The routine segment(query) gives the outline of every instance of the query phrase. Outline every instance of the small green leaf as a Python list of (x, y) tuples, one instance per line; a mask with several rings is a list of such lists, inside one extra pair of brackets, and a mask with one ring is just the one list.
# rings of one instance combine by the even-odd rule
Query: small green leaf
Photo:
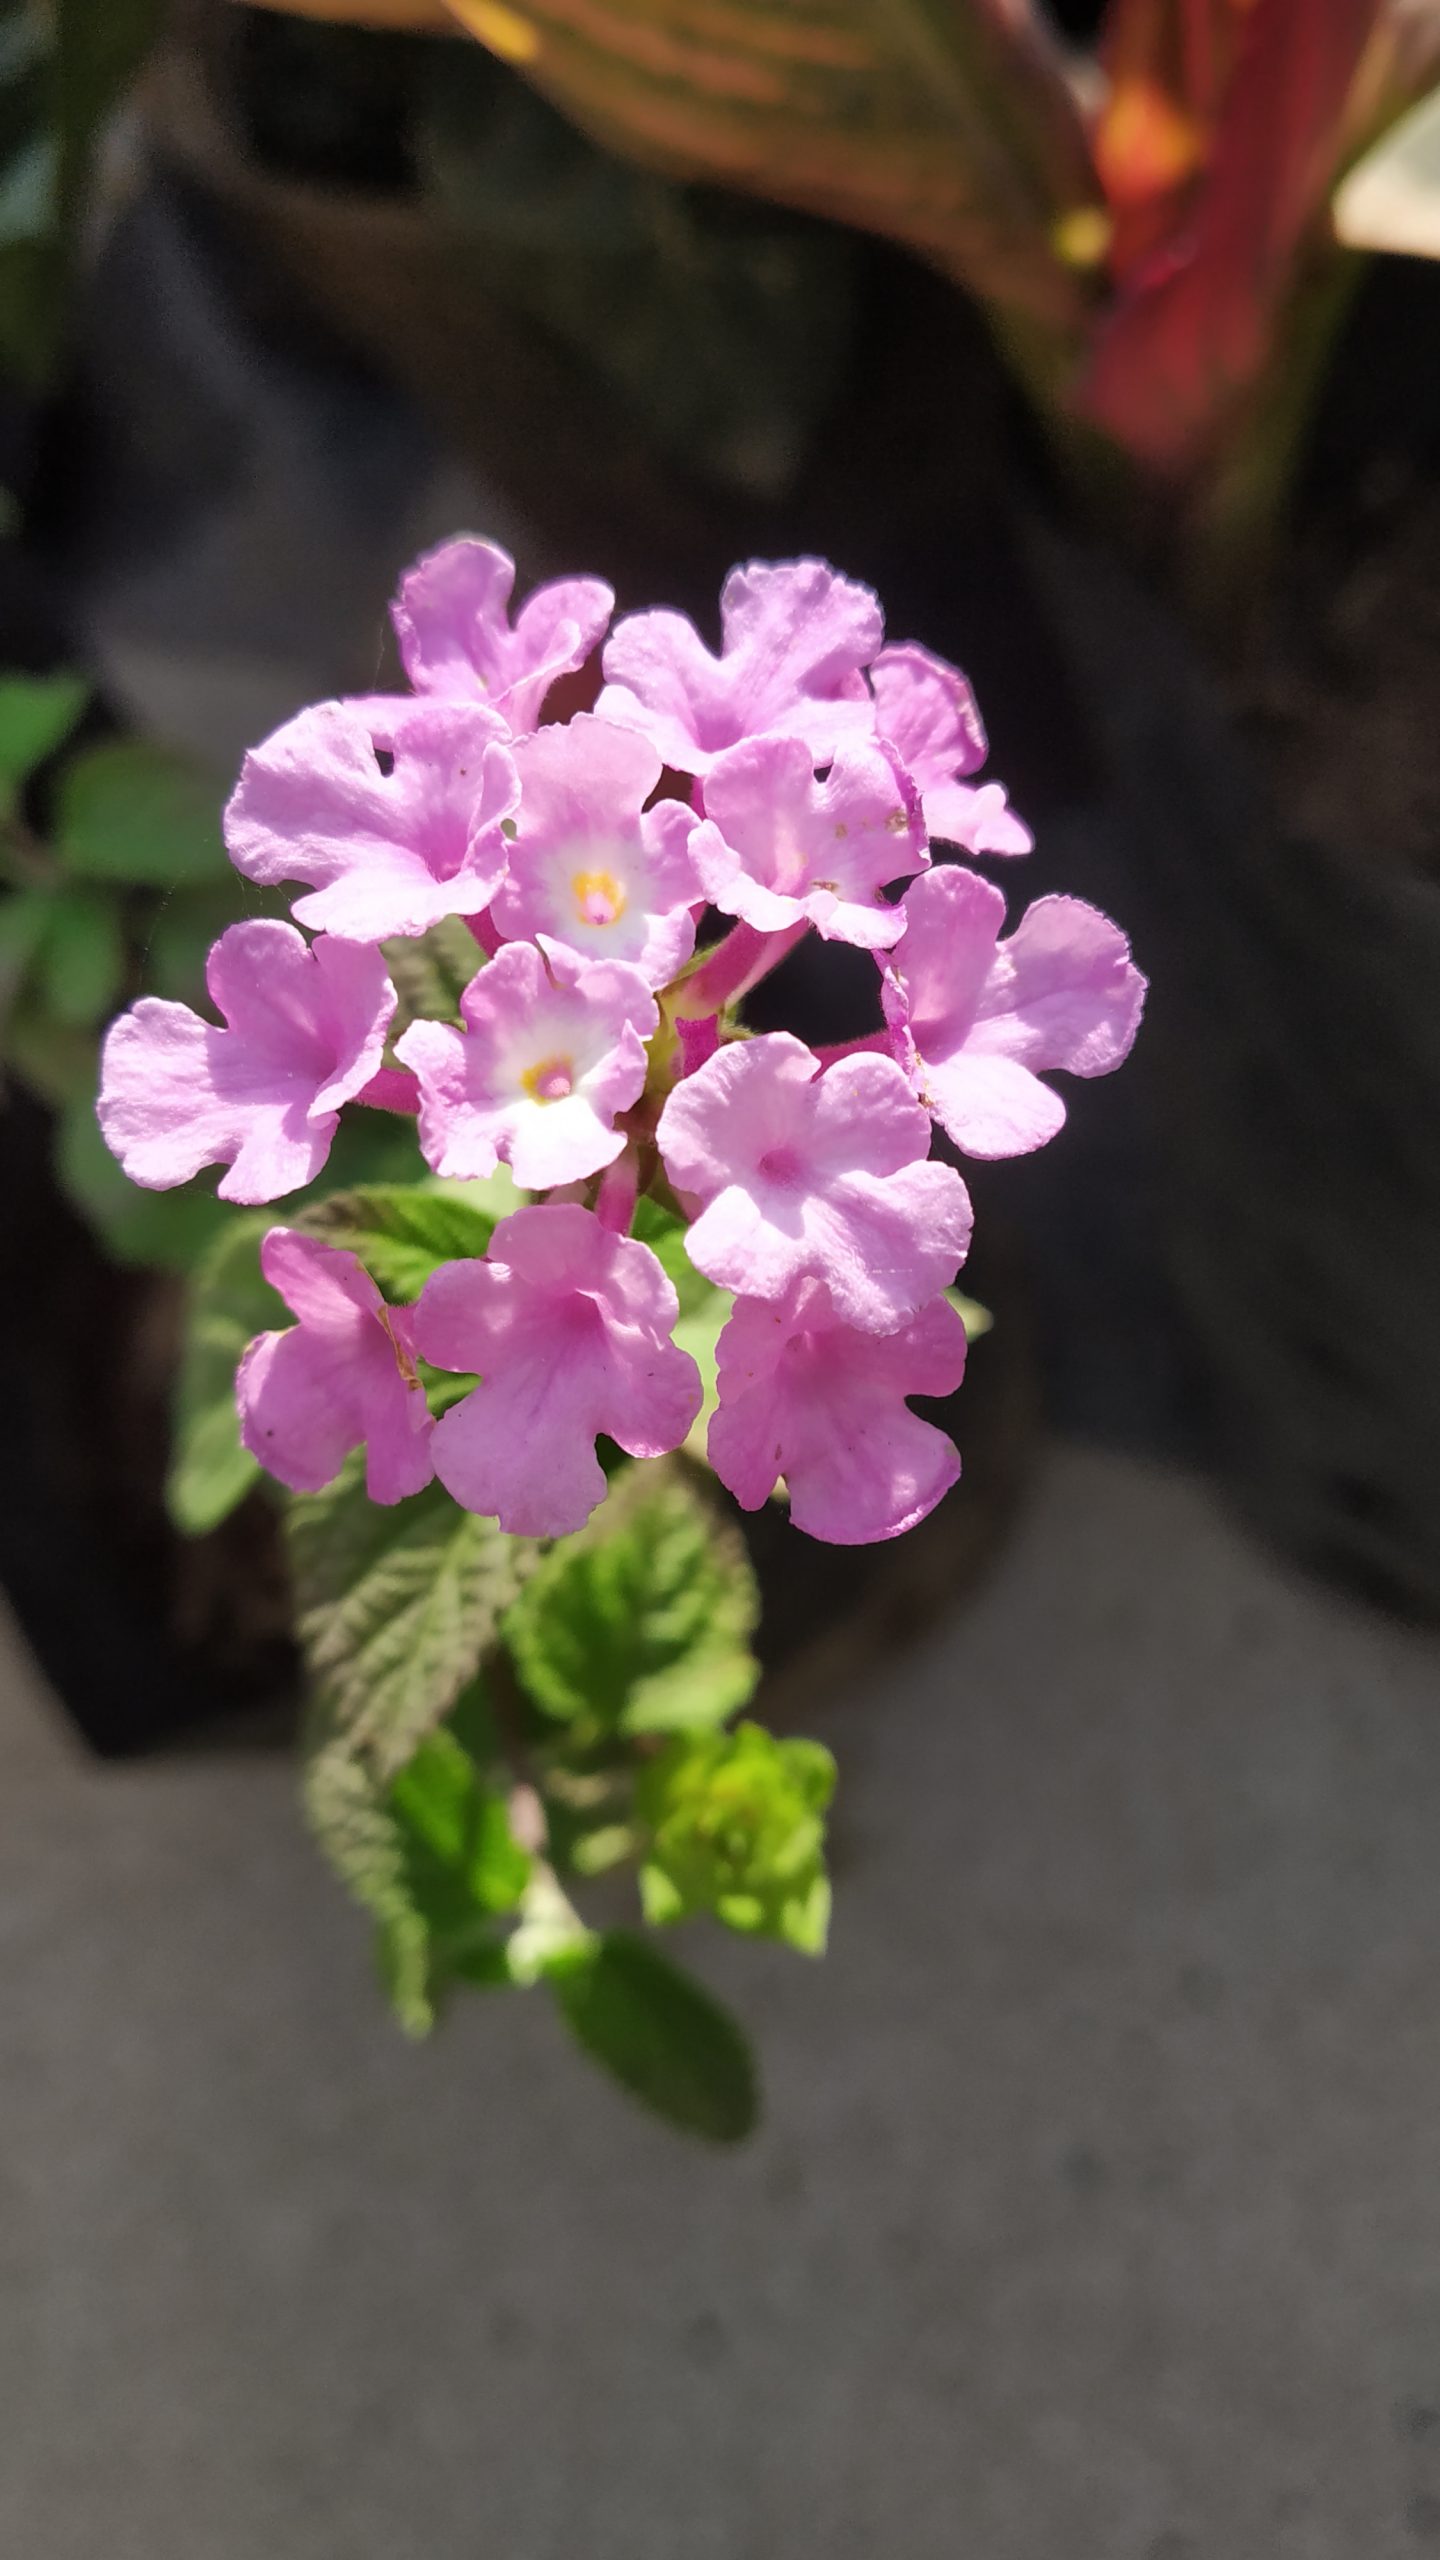
[(433, 1936), (443, 1939), (473, 1936), (477, 1915), (486, 1919), (518, 1908), (530, 1879), (533, 1861), (512, 1835), (504, 1799), (482, 1786), (475, 1764), (452, 1731), (444, 1726), (431, 1733), (390, 1786), (389, 1803), (406, 1836), (411, 1890)]
[(559, 2009), (580, 2046), (635, 2098), (676, 2127), (717, 2142), (737, 2142), (753, 2131), (759, 2112), (755, 2064), (745, 2039), (730, 2015), (702, 1988), (638, 1937), (614, 1930), (584, 1944), (549, 1978)]
[(35, 964), (38, 989), (45, 1003), (60, 1023), (93, 1029), (112, 1008), (123, 986), (126, 966), (125, 936), (114, 896), (79, 884), (59, 889), (52, 898), (44, 936)]
[(429, 1933), (411, 1892), (402, 1831), (386, 1802), (382, 1785), (340, 1738), (329, 1737), (308, 1752), (303, 1772), (303, 1801), (310, 1830), (338, 1878), (377, 1923), (377, 1953), (381, 1977), (400, 2023), (411, 2035), (425, 2035), (434, 2023), (435, 2008), (431, 1985)]
[(748, 1643), (759, 1611), (753, 1575), (740, 1537), (678, 1467), (628, 1469), (585, 1531), (558, 1542), (543, 1559), (507, 1616), (503, 1631), (523, 1685), (536, 1706), (555, 1718), (599, 1724), (633, 1735), (719, 1725), (749, 1698), (759, 1673)]
[(394, 1506), (374, 1505), (365, 1493), (363, 1452), (356, 1452), (326, 1491), (293, 1499), (286, 1518), (299, 1633), (317, 1698), (329, 1727), (369, 1755), (384, 1776), (396, 1773), (449, 1710), (473, 1675), (536, 1552), (530, 1542), (505, 1536), (494, 1523), (460, 1509), (437, 1482)]
[(138, 739), (110, 741), (84, 751), (63, 772), (56, 795), (55, 838), (57, 856), (70, 876), (108, 879), (148, 887), (184, 886), (224, 876), (226, 864), (220, 829), (220, 793), (210, 777), (164, 749)]
[(487, 1205), (487, 1186), (454, 1184), (431, 1187), (396, 1185), (371, 1185), (305, 1203), (289, 1221), (303, 1232), (355, 1253), (385, 1295), (393, 1301), (408, 1302), (416, 1298), (433, 1271), (452, 1259), (484, 1257), (498, 1215)]
[(683, 1219), (648, 1194), (637, 1202), (632, 1222), (632, 1234), (654, 1252), (677, 1292), (682, 1318), (705, 1311), (720, 1292), (692, 1265), (686, 1245), (687, 1226)]
[(733, 1733), (678, 1739), (641, 1770), (636, 1789), (636, 1819), (650, 1835), (640, 1879), (645, 1913), (654, 1926), (706, 1911), (740, 1932), (776, 1937), (809, 1954), (823, 1953), (829, 1913), (829, 1890), (824, 1871), (824, 1816), (836, 1781), (833, 1758), (821, 1745), (800, 1739), (779, 1740), (754, 1723), (742, 1722)]
[(63, 743), (78, 722), (90, 697), (90, 685), (80, 676), (65, 674), (43, 677), (10, 675), (0, 678), (0, 808), (12, 806), (14, 795), (37, 767)]
[(289, 1324), (289, 1310), (260, 1274), (259, 1245), (274, 1221), (269, 1212), (230, 1212), (226, 1226), (192, 1273), (187, 1294), (185, 1329), (174, 1404), (174, 1450), (165, 1492), (171, 1517), (183, 1534), (202, 1535), (215, 1527), (236, 1507), (260, 1473), (257, 1462), (241, 1444), (234, 1392), (238, 1364), (252, 1337)]

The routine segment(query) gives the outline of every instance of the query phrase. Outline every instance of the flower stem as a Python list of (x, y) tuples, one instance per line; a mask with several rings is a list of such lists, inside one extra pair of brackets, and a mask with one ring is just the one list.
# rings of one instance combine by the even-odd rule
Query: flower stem
[(692, 1019), (715, 1013), (740, 999), (773, 970), (809, 931), (808, 920), (803, 920), (768, 935), (743, 922), (737, 923), (679, 990), (674, 1004), (677, 1018)]

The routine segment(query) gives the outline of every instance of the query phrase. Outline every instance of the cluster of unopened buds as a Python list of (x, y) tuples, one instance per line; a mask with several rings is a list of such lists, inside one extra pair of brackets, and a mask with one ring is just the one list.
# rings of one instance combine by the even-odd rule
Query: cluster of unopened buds
[[(966, 857), (1023, 855), (1031, 841), (996, 783), (974, 784), (987, 743), (965, 678), (918, 645), (885, 646), (878, 599), (816, 559), (737, 568), (724, 585), (718, 657), (680, 614), (657, 609), (612, 623), (612, 592), (591, 578), (540, 587), (510, 622), (513, 564), (492, 544), (462, 538), (424, 558), (403, 580), (393, 613), (411, 694), (332, 702), (304, 711), (248, 756), (225, 818), (230, 859), (252, 883), (306, 883), (294, 919), (237, 922), (212, 948), (207, 986), (223, 1028), (170, 1001), (142, 998), (108, 1033), (99, 1110), (107, 1141), (135, 1182), (167, 1188), (218, 1162), (224, 1199), (265, 1204), (315, 1180), (347, 1101), (413, 1112), (424, 1162), (436, 1176), (485, 1179), (503, 1162), (532, 1201), (499, 1220), (485, 1257), (444, 1264), (412, 1307), (388, 1306), (354, 1254), (280, 1225), (263, 1242), (262, 1267), (297, 1321), (250, 1344), (236, 1382), (245, 1445), (290, 1488), (317, 1491), (363, 1443), (370, 1496), (394, 1503), (437, 1476), (458, 1503), (520, 1535), (555, 1536), (580, 1528), (605, 1491), (597, 1435), (644, 1459), (681, 1446), (704, 1400), (695, 1360), (673, 1340), (678, 1296), (655, 1252), (630, 1232), (642, 1192), (680, 1211), (692, 1265), (735, 1300), (720, 1340), (708, 1459), (742, 1507), (758, 1508), (784, 1479), (796, 1525), (839, 1544), (894, 1537), (925, 1516), (960, 1472), (953, 1443), (905, 1401), (953, 1393), (965, 1365), (965, 1327), (947, 1292), (970, 1244), (971, 1205), (959, 1171), (930, 1157), (933, 1118), (961, 1154), (990, 1159), (1035, 1149), (1065, 1117), (1042, 1073), (1104, 1074), (1129, 1050), (1145, 991), (1121, 931), (1081, 900), (1041, 897), (1003, 940), (1004, 896), (963, 857), (932, 865), (931, 839)], [(869, 950), (877, 965), (877, 1028), (819, 1055), (789, 1031), (747, 1035), (737, 1011), (746, 994), (809, 933)], [(397, 999), (381, 944), (463, 917), (478, 948), (457, 1025), (418, 1019), (389, 1046)], [(552, 691), (605, 642), (595, 710), (546, 721)], [(479, 1382), (432, 1419), (416, 1360)], [(708, 910), (720, 933), (696, 956)]]

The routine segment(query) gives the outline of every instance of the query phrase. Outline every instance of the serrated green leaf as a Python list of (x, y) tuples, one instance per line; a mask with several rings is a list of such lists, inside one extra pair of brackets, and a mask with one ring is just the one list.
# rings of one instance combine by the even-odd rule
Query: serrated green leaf
[(48, 919), (35, 963), (37, 987), (42, 999), (59, 1022), (81, 1028), (94, 1028), (112, 1008), (123, 986), (126, 967), (125, 939), (120, 914), (112, 894), (78, 884), (60, 887), (51, 898)]
[(755, 2066), (747, 2043), (737, 2024), (712, 1996), (641, 1939), (613, 1930), (579, 1948), (568, 1963), (548, 1977), (560, 2012), (580, 2046), (636, 2099), (676, 2127), (717, 2142), (737, 2142), (753, 2131), (759, 2112)]
[(55, 796), (54, 838), (57, 857), (71, 877), (106, 879), (147, 887), (183, 886), (225, 876), (226, 862), (220, 830), (221, 795), (214, 781), (185, 760), (143, 740), (108, 741), (82, 752), (64, 770)]
[(167, 1505), (175, 1525), (187, 1535), (204, 1535), (229, 1515), (260, 1475), (258, 1463), (241, 1444), (234, 1394), (236, 1370), (248, 1343), (259, 1333), (288, 1326), (290, 1312), (261, 1275), (258, 1247), (274, 1221), (269, 1212), (231, 1212), (225, 1227), (192, 1273), (188, 1286), (184, 1336), (174, 1401), (174, 1449), (166, 1486)]
[(456, 1258), (483, 1258), (497, 1219), (484, 1204), (482, 1185), (421, 1187), (414, 1185), (368, 1185), (305, 1203), (290, 1220), (295, 1227), (332, 1245), (353, 1251), (389, 1300), (413, 1302), (435, 1269)]
[(309, 1828), (338, 1878), (377, 1923), (377, 1956), (382, 1980), (401, 2025), (412, 2035), (425, 2035), (434, 2023), (435, 2009), (431, 1986), (429, 1935), (411, 1894), (402, 1832), (386, 1802), (383, 1788), (370, 1770), (339, 1740), (331, 1737), (309, 1752), (304, 1765), (302, 1795)]
[(84, 678), (69, 673), (44, 677), (9, 675), (0, 678), (0, 809), (10, 805), (14, 795), (31, 773), (64, 742), (76, 725), (89, 701), (90, 687)]
[(530, 1880), (533, 1860), (513, 1837), (504, 1798), (482, 1785), (476, 1766), (453, 1732), (443, 1727), (430, 1734), (390, 1786), (389, 1803), (406, 1836), (411, 1892), (434, 1937), (453, 1939), (473, 1935), (476, 1923), (518, 1908)]
[(719, 1725), (750, 1697), (759, 1672), (748, 1642), (759, 1612), (754, 1579), (741, 1538), (679, 1467), (629, 1469), (584, 1532), (558, 1542), (543, 1559), (505, 1620), (504, 1634), (521, 1681), (534, 1704), (549, 1715), (641, 1735)]
[(293, 1499), (286, 1516), (299, 1634), (319, 1706), (328, 1726), (388, 1776), (397, 1772), (452, 1706), (476, 1669), (535, 1554), (533, 1547), (457, 1506), (437, 1482), (393, 1507), (376, 1505), (365, 1494), (363, 1453), (357, 1452), (326, 1491)]
[(635, 1818), (649, 1836), (641, 1876), (643, 1908), (654, 1926), (707, 1911), (738, 1932), (775, 1936), (805, 1953), (820, 1954), (824, 1948), (830, 1897), (824, 1871), (824, 1816), (836, 1781), (833, 1757), (820, 1744), (798, 1739), (778, 1739), (754, 1723), (742, 1722), (733, 1733), (678, 1739), (642, 1769), (636, 1785)]

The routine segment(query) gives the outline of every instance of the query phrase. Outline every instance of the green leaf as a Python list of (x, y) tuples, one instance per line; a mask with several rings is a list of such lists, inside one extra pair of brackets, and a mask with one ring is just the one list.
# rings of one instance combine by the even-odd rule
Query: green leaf
[(93, 1029), (112, 1009), (125, 983), (126, 949), (121, 917), (113, 895), (77, 884), (58, 890), (52, 897), (44, 937), (36, 959), (37, 991), (60, 1023)]
[(355, 1253), (383, 1293), (392, 1301), (413, 1302), (435, 1269), (456, 1258), (483, 1258), (499, 1213), (489, 1204), (494, 1196), (485, 1184), (453, 1184), (421, 1188), (414, 1185), (371, 1185), (332, 1195), (304, 1204), (289, 1221), (303, 1232)]
[(435, 2007), (431, 1981), (429, 1933), (411, 1892), (403, 1833), (374, 1774), (339, 1739), (331, 1737), (309, 1752), (304, 1765), (302, 1792), (308, 1825), (337, 1877), (377, 1922), (377, 1955), (385, 1988), (402, 2026), (413, 2035), (425, 2035), (434, 2023)]
[(750, 1697), (759, 1672), (748, 1642), (758, 1615), (757, 1591), (742, 1540), (679, 1467), (628, 1469), (585, 1531), (558, 1542), (543, 1559), (507, 1616), (503, 1632), (523, 1685), (535, 1705), (550, 1715), (640, 1735), (720, 1724)]
[(142, 1190), (130, 1182), (106, 1146), (95, 1117), (95, 1049), (92, 1037), (71, 1031), (69, 1040), (84, 1047), (76, 1062), (77, 1083), (65, 1103), (56, 1144), (56, 1170), (63, 1189), (114, 1259), (128, 1265), (180, 1270), (193, 1268), (235, 1214), (202, 1180), (165, 1193)]
[(567, 1963), (548, 1977), (560, 2010), (579, 2045), (635, 2098), (676, 2127), (718, 2143), (745, 2139), (758, 2121), (758, 2091), (752, 2054), (738, 2026), (712, 1996), (638, 1937), (613, 1930), (580, 1945)]
[(474, 1762), (451, 1730), (443, 1727), (430, 1734), (390, 1786), (389, 1804), (405, 1835), (411, 1892), (434, 1939), (451, 1942), (473, 1938), (477, 1922), (519, 1908), (531, 1876), (533, 1860), (513, 1837), (504, 1798), (483, 1786)]
[(220, 794), (212, 780), (185, 760), (139, 739), (110, 741), (84, 751), (64, 770), (57, 790), (54, 827), (57, 856), (70, 876), (108, 879), (149, 887), (182, 886), (222, 877), (227, 866), (220, 831)]
[(245, 1349), (257, 1334), (289, 1325), (289, 1310), (261, 1275), (258, 1247), (274, 1221), (269, 1212), (231, 1212), (225, 1227), (193, 1271), (188, 1285), (184, 1335), (174, 1403), (174, 1450), (166, 1487), (167, 1504), (174, 1523), (185, 1535), (204, 1535), (229, 1515), (259, 1476), (259, 1464), (241, 1444), (234, 1392), (236, 1372)]
[(535, 1555), (531, 1542), (508, 1537), (493, 1523), (460, 1509), (437, 1482), (394, 1506), (374, 1505), (365, 1493), (363, 1452), (356, 1452), (326, 1491), (293, 1499), (287, 1525), (299, 1633), (318, 1703), (330, 1729), (370, 1756), (381, 1775), (394, 1775), (450, 1709), (477, 1668)]
[(21, 784), (65, 741), (79, 720), (89, 699), (90, 687), (80, 676), (64, 674), (45, 677), (11, 675), (0, 678), (0, 808), (9, 808)]
[(688, 1231), (685, 1220), (648, 1194), (637, 1202), (632, 1222), (632, 1234), (653, 1251), (676, 1290), (682, 1318), (707, 1311), (715, 1298), (728, 1297), (697, 1271), (689, 1257), (685, 1239)]
[(645, 1915), (656, 1926), (707, 1911), (738, 1932), (776, 1937), (809, 1955), (824, 1952), (830, 1898), (824, 1868), (824, 1818), (836, 1781), (834, 1759), (820, 1744), (798, 1739), (779, 1740), (754, 1723), (742, 1722), (733, 1733), (678, 1739), (642, 1769), (636, 1786), (635, 1816), (650, 1837), (640, 1877)]

